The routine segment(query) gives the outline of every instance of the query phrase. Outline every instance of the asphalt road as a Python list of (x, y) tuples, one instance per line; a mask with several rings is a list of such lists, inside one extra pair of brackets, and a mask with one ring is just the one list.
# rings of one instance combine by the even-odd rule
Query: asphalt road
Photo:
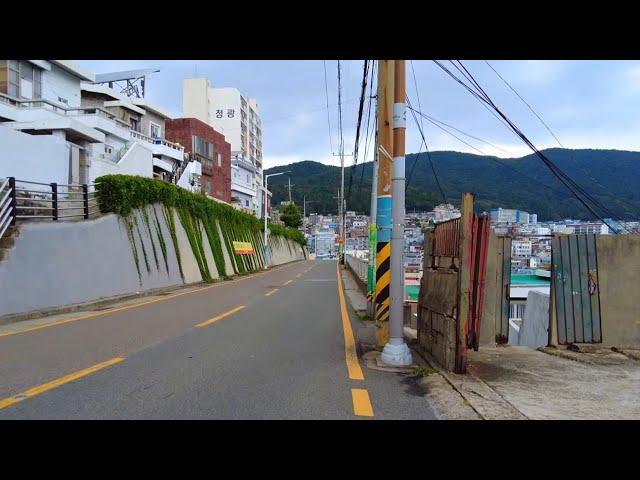
[(0, 329), (0, 419), (433, 419), (435, 414), (415, 382), (408, 376), (368, 369), (357, 359), (349, 365), (349, 319), (343, 320), (335, 261), (298, 262), (242, 279), (108, 309), (93, 317), (81, 313)]

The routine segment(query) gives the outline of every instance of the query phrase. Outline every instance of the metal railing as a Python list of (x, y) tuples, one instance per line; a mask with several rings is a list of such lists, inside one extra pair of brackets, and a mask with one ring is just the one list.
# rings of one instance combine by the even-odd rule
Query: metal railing
[(0, 181), (0, 237), (1, 239), (8, 227), (15, 224), (15, 192), (14, 185), (15, 183), (12, 178), (8, 178)]
[(10, 177), (0, 183), (0, 238), (9, 225), (14, 225), (19, 220), (50, 220), (55, 221), (71, 219), (87, 219), (99, 213), (99, 209), (96, 197), (95, 184), (71, 184), (45, 183), (21, 180)]
[(0, 102), (10, 105), (17, 108), (43, 108), (65, 116), (73, 116), (94, 115), (103, 117), (115, 122), (124, 128), (130, 129), (131, 136), (152, 143), (160, 143), (173, 149), (183, 151), (184, 147), (180, 147), (173, 143), (163, 139), (154, 139), (131, 129), (131, 125), (125, 121), (119, 118), (113, 113), (101, 107), (68, 107), (43, 98), (31, 100), (19, 99), (0, 92)]
[(116, 115), (101, 107), (68, 107), (42, 98), (29, 100), (16, 98), (2, 93), (0, 93), (0, 101), (9, 105), (19, 108), (24, 108), (28, 109), (35, 108), (40, 108), (49, 110), (65, 116), (92, 115), (98, 115), (114, 121), (120, 124), (126, 128), (131, 128), (128, 123), (118, 118)]
[(177, 151), (184, 152), (184, 147), (172, 142), (166, 140), (162, 138), (154, 138), (141, 133), (134, 130), (130, 130), (130, 134), (132, 138), (140, 140), (145, 141), (152, 144), (160, 144), (168, 147)]
[(367, 283), (368, 261), (354, 256), (349, 254), (345, 254), (345, 261), (350, 268), (358, 277), (362, 281), (366, 284)]

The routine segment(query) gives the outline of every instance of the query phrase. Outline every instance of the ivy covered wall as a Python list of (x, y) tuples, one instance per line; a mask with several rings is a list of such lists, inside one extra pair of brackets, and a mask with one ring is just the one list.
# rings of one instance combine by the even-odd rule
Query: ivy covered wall
[[(237, 210), (230, 206), (213, 201), (201, 194), (196, 194), (159, 180), (125, 175), (107, 175), (96, 179), (96, 195), (101, 212), (118, 214), (125, 228), (141, 286), (144, 273), (159, 272), (164, 268), (169, 276), (167, 257), (167, 244), (171, 242), (183, 284), (198, 281), (212, 282), (217, 279), (253, 272), (264, 268), (263, 223), (255, 217)], [(272, 255), (269, 263), (273, 265), (306, 258), (305, 239), (300, 231), (270, 224), (270, 244)], [(250, 242), (255, 253), (240, 255), (234, 252), (233, 241)], [(163, 222), (170, 235), (163, 234)]]

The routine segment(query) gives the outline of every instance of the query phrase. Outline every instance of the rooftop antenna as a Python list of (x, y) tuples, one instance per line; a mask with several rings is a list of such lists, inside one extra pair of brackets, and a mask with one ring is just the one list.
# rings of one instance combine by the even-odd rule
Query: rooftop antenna
[[(108, 84), (108, 88), (120, 88), (120, 93), (129, 97), (140, 98), (145, 98), (145, 82), (148, 75), (159, 72), (160, 68), (144, 69), (110, 73), (96, 74), (94, 84)], [(124, 85), (120, 82), (127, 82)]]

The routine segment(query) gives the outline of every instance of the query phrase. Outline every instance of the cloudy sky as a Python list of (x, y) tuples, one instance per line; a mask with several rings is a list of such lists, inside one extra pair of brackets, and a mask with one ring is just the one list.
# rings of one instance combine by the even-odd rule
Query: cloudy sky
[[(182, 116), (182, 82), (183, 78), (208, 77), (212, 86), (237, 88), (246, 96), (257, 99), (262, 118), (265, 167), (305, 160), (336, 164), (340, 161), (331, 155), (338, 152), (337, 61), (229, 61), (77, 60), (79, 64), (95, 73), (102, 73), (159, 66), (161, 71), (148, 77), (146, 98), (177, 117)], [(566, 148), (606, 148), (640, 151), (640, 61), (490, 61), (490, 63), (537, 112)], [(470, 148), (424, 119), (423, 129), (430, 150), (452, 150), (475, 153), (481, 152), (502, 157), (522, 156), (530, 152), (520, 140), (432, 62), (427, 60), (407, 61), (407, 89), (412, 105), (430, 116), (489, 143), (472, 139), (446, 127), (478, 150)], [(559, 146), (555, 139), (529, 110), (483, 61), (462, 61), (494, 101), (539, 148)], [(343, 130), (345, 152), (353, 151), (363, 61), (341, 61), (342, 76)], [(422, 140), (412, 117), (407, 115), (407, 152), (419, 152)], [(325, 88), (325, 64), (327, 73), (329, 120), (327, 116)], [(363, 141), (360, 146), (360, 162), (364, 148)], [(347, 156), (347, 166), (353, 161)]]

